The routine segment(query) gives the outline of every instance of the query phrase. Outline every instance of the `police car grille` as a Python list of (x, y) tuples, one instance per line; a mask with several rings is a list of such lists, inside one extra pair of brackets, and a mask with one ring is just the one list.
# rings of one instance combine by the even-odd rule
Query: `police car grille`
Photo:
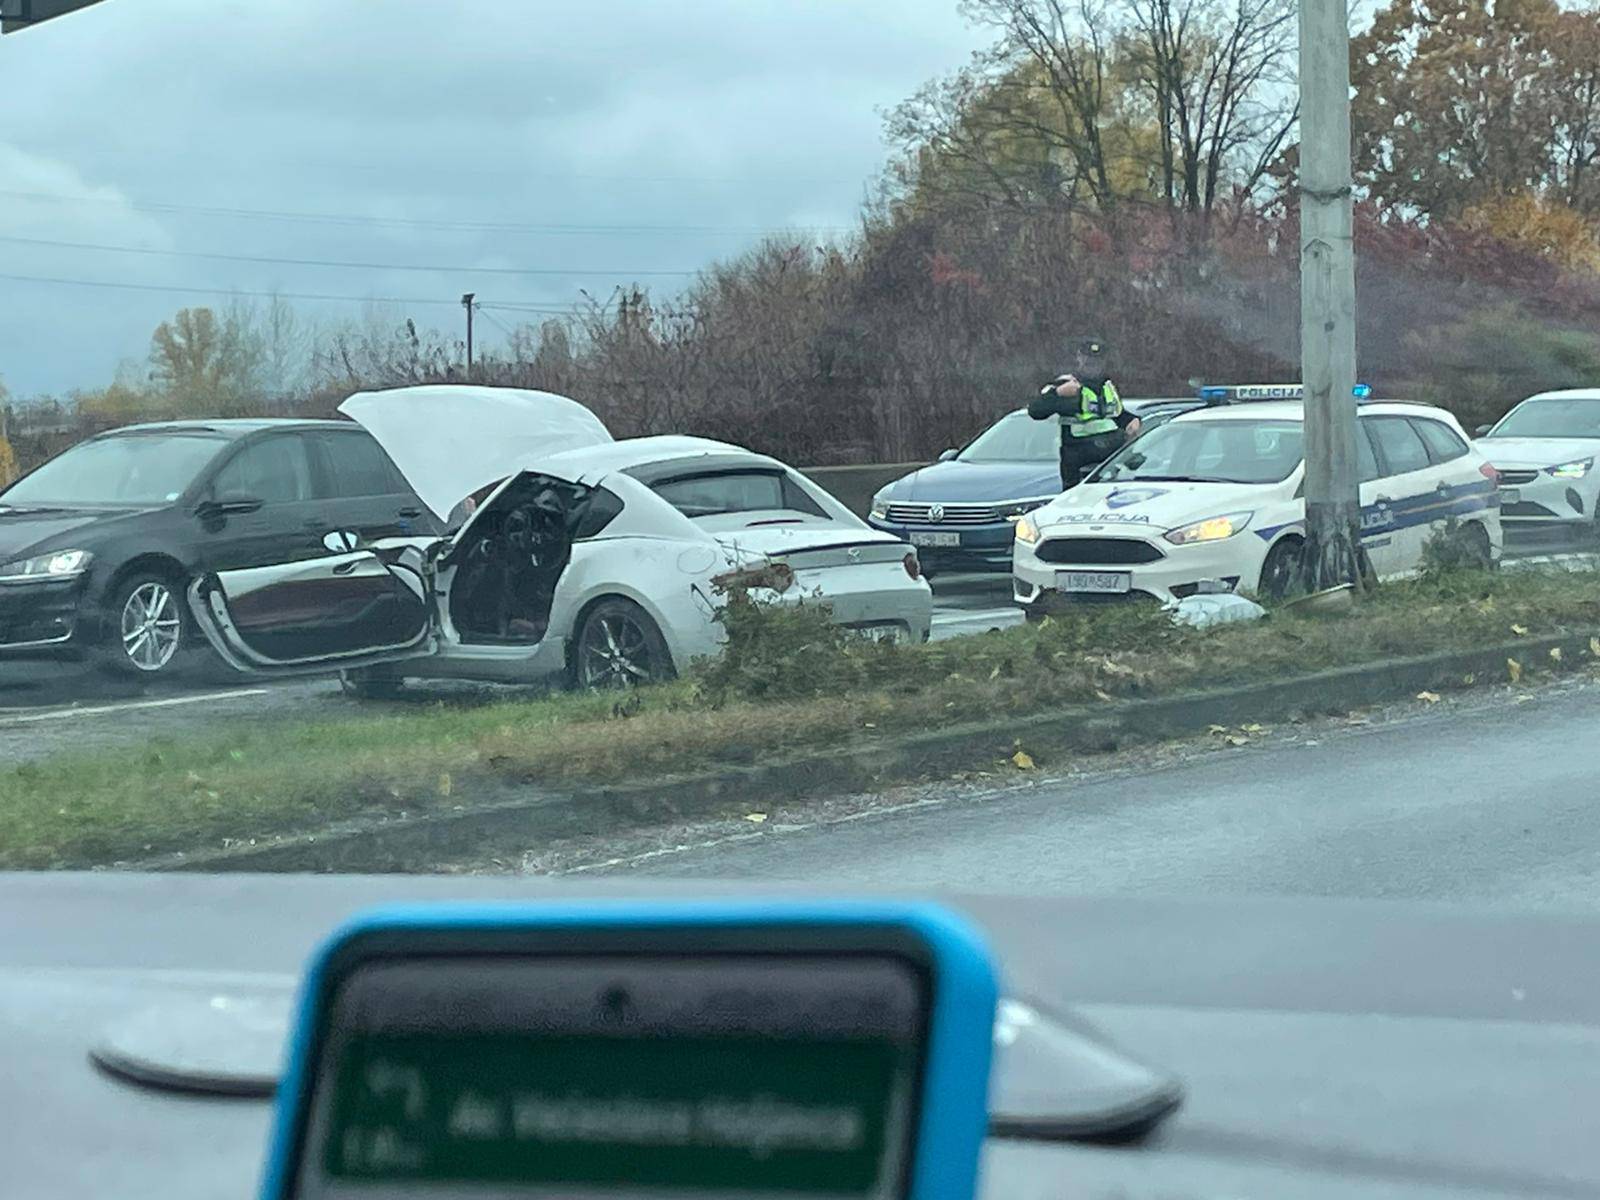
[(1533, 483), (1537, 478), (1539, 473), (1535, 470), (1498, 470), (1498, 479), (1500, 484), (1513, 486)]
[(1160, 559), (1164, 556), (1158, 548), (1142, 540), (1122, 538), (1058, 538), (1041, 542), (1035, 554), (1042, 561), (1059, 564), (1090, 565), (1131, 565), (1149, 563)]
[[(886, 516), (889, 521), (908, 523), (953, 525), (957, 526), (995, 523), (1001, 519), (994, 507), (985, 505), (955, 504), (935, 505), (931, 503), (892, 503), (887, 506)], [(938, 506), (943, 514), (936, 520), (930, 511)]]

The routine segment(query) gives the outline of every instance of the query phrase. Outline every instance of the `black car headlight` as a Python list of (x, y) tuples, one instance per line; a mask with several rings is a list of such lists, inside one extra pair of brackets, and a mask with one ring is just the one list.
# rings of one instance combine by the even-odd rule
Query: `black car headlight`
[(83, 575), (94, 556), (86, 550), (70, 549), (52, 552), (0, 565), (0, 583), (41, 582), (70, 579)]
[(997, 506), (996, 511), (999, 515), (1008, 521), (1015, 523), (1021, 516), (1038, 508), (1049, 502), (1049, 498), (1042, 498)]

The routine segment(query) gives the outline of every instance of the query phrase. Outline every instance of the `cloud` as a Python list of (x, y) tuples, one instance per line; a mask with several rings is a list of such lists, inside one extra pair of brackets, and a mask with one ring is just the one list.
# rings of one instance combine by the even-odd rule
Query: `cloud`
[[(627, 281), (629, 272), (693, 269), (750, 244), (759, 229), (853, 223), (864, 187), (883, 164), (879, 111), (965, 59), (987, 35), (967, 28), (944, 0), (611, 0), (386, 0), (376, 3), (114, 0), (4, 39), (8, 95), (25, 98), (7, 125), (0, 190), (96, 197), (95, 203), (0, 202), (55, 240), (287, 258), (573, 270), (572, 276), (477, 276), (468, 271), (362, 271), (57, 249), (38, 254), (0, 241), (0, 271), (112, 281), (441, 300), (415, 311), (420, 322), (454, 328), (449, 302), (468, 289), (509, 301), (556, 304)], [(150, 328), (176, 307), (205, 297), (0, 283), (0, 306), (26, 319), (0, 332), (0, 370), (17, 393), (99, 384), (119, 357), (143, 354)], [(307, 221), (198, 212), (201, 208), (343, 215), (355, 220)], [(360, 306), (308, 302), (307, 315), (349, 316)], [(493, 230), (463, 227), (473, 222), (525, 227)]]

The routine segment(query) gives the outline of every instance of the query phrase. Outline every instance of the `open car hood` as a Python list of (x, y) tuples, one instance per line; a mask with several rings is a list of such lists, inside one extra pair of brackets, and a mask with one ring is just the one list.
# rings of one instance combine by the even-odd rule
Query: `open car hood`
[(535, 390), (444, 384), (355, 393), (338, 410), (366, 428), (385, 450), (421, 500), (443, 521), (471, 493), (515, 474), (539, 460), (559, 452), (612, 442), (612, 435), (589, 409), (566, 397)]

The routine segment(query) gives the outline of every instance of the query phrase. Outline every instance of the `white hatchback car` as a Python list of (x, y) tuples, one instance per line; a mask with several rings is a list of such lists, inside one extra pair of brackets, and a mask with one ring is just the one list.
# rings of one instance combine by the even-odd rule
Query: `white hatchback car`
[[(1302, 405), (1297, 400), (1233, 404), (1185, 413), (1122, 448), (1078, 486), (1017, 522), (1013, 559), (1014, 599), (1032, 612), (1064, 599), (1107, 599), (1143, 596), (1170, 602), (1216, 586), (1274, 597), (1287, 588), (1304, 534)], [(1447, 411), (1424, 404), (1371, 401), (1360, 406), (1358, 450), (1363, 544), (1380, 578), (1416, 570), (1426, 538), (1452, 516), (1459, 520), (1459, 537), (1487, 564), (1500, 559), (1501, 539), (1495, 472)]]
[(364, 544), (354, 533), (335, 533), (281, 564), (203, 574), (188, 588), (192, 616), (220, 656), (241, 672), (284, 675), (341, 669), (351, 690), (372, 694), (391, 690), (404, 676), (440, 676), (515, 683), (563, 677), (578, 686), (601, 687), (667, 677), (720, 648), (725, 635), (715, 616), (725, 590), (736, 583), (778, 603), (825, 602), (834, 622), (872, 636), (924, 641), (931, 625), (931, 595), (914, 550), (889, 534), (871, 529), (828, 493), (782, 462), (733, 445), (688, 436), (614, 440), (591, 412), (571, 400), (545, 393), (452, 385), (359, 394), (340, 407), (370, 430), (424, 503), (443, 517), (469, 494), (502, 480), (452, 537), (394, 538)]
[(1600, 454), (1600, 389), (1577, 389), (1541, 393), (1520, 402), (1493, 426), (1482, 428), (1476, 446), (1500, 472), (1501, 514), (1507, 537), (1515, 543), (1578, 543), (1591, 546), (1600, 540), (1600, 471), (1595, 470)]

